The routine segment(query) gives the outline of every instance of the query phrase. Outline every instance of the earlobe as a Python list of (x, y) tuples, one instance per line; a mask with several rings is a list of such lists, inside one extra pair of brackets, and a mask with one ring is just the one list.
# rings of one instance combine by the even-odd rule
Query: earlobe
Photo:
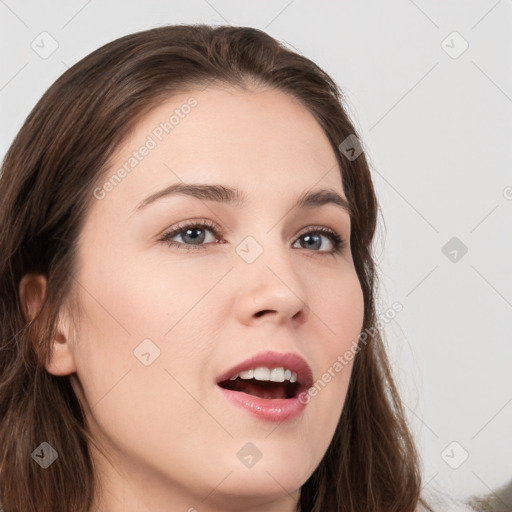
[[(70, 341), (72, 339), (71, 330), (63, 325), (63, 322), (59, 322), (56, 338), (51, 342), (51, 356), (49, 361), (46, 365), (47, 372), (57, 376), (67, 375), (76, 372), (76, 367), (73, 353)], [(19, 292), (23, 314), (28, 322), (36, 318), (41, 308), (46, 295), (47, 281), (43, 275), (37, 274), (27, 274), (20, 280)], [(44, 319), (38, 318), (34, 323), (31, 336), (34, 347), (37, 353), (40, 340), (40, 336)]]

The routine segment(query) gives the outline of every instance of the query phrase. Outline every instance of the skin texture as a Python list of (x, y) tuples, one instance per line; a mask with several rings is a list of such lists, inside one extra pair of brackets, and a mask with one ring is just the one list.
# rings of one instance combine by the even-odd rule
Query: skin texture
[[(170, 98), (144, 116), (115, 155), (101, 185), (143, 145), (154, 129), (192, 96), (198, 103), (103, 199), (93, 199), (79, 242), (76, 291), (80, 305), (79, 320), (74, 324), (63, 312), (60, 332), (48, 370), (53, 375), (71, 375), (73, 387), (86, 408), (88, 426), (109, 457), (92, 450), (102, 489), (91, 512), (242, 511), (290, 512), (295, 510), (300, 488), (320, 462), (330, 442), (341, 413), (353, 363), (346, 366), (310, 402), (299, 417), (279, 424), (257, 419), (225, 400), (215, 383), (219, 375), (260, 351), (293, 352), (307, 359), (316, 382), (359, 335), (363, 320), (363, 298), (350, 251), (350, 216), (338, 207), (327, 205), (307, 210), (290, 209), (298, 196), (306, 191), (329, 187), (345, 197), (338, 163), (326, 136), (312, 115), (291, 96), (269, 89), (212, 88), (187, 92)], [(222, 204), (181, 195), (163, 198), (136, 212), (135, 208), (147, 196), (177, 182), (219, 184), (239, 188), (248, 198), (246, 206)], [(219, 237), (205, 227), (203, 247), (196, 248), (183, 233), (172, 238), (181, 249), (159, 240), (166, 231), (187, 220), (210, 221), (221, 229)], [(335, 230), (347, 243), (338, 254), (328, 254), (333, 245), (328, 235), (320, 234), (321, 245), (310, 248), (302, 238), (320, 225)], [(32, 311), (44, 292), (44, 279), (35, 277), (22, 281), (21, 294)], [(264, 251), (250, 264), (234, 249), (250, 235)], [(247, 442), (253, 443), (263, 455), (253, 467), (247, 468), (236, 455)], [(133, 353), (148, 338), (161, 352), (147, 367)]]

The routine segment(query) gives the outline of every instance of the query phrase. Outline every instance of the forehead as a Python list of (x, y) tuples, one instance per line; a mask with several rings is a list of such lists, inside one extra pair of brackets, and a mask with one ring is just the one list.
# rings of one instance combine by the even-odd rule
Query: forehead
[(103, 203), (132, 208), (147, 195), (173, 183), (223, 183), (240, 189), (248, 195), (265, 195), (267, 199), (295, 195), (315, 186), (327, 186), (343, 193), (341, 175), (334, 151), (321, 127), (314, 117), (297, 99), (282, 91), (266, 88), (244, 90), (232, 87), (211, 87), (204, 90), (196, 89), (174, 95), (159, 104), (139, 120), (112, 159), (103, 181), (116, 174), (122, 174), (122, 180), (114, 185)]

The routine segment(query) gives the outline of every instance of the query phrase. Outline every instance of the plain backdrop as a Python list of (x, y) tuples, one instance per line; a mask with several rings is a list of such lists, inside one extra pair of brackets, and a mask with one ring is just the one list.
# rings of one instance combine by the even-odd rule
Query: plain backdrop
[(492, 492), (512, 478), (512, 272), (512, 150), (512, 4), (510, 0), (460, 1), (399, 0), (384, 2), (310, 2), (303, 0), (240, 2), (223, 0), (169, 1), (24, 1), (4, 0), (0, 2), (1, 65), (0, 70), (0, 154), (2, 158), (31, 108), (59, 75), (85, 55), (119, 36), (165, 24), (184, 23), (227, 24), (260, 28), (317, 63), (331, 75), (344, 91), (348, 109), (365, 144), (382, 212), (375, 249), (381, 277), (379, 311), (383, 312), (398, 300), (404, 308), (384, 329), (389, 351), (424, 464), (424, 490), (438, 489), (457, 497)]

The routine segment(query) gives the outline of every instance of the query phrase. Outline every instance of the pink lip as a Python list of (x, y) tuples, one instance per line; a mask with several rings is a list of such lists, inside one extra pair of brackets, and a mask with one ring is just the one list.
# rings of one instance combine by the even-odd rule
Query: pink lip
[(289, 369), (297, 373), (297, 380), (300, 386), (295, 397), (286, 399), (266, 399), (247, 394), (218, 387), (221, 393), (233, 404), (244, 409), (257, 418), (268, 421), (280, 422), (296, 418), (304, 409), (307, 404), (299, 400), (300, 393), (310, 388), (313, 382), (313, 378), (311, 368), (303, 358), (296, 354), (267, 351), (256, 355), (238, 364), (222, 374), (217, 380), (217, 384), (240, 372), (259, 366), (263, 366), (271, 368), (282, 367)]

